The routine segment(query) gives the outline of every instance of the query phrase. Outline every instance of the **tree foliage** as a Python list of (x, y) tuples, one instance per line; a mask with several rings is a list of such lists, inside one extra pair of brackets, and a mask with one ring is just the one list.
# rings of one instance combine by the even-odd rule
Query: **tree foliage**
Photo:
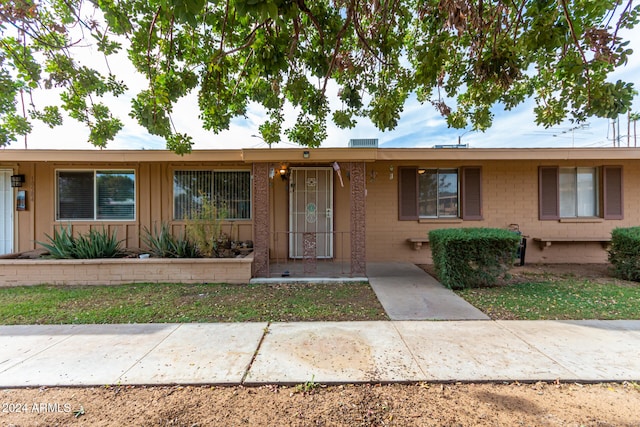
[[(178, 99), (196, 92), (203, 127), (216, 133), (228, 128), (232, 119), (246, 114), (251, 102), (263, 106), (268, 117), (258, 129), (268, 144), (280, 142), (284, 133), (291, 140), (305, 146), (318, 146), (326, 137), (327, 119), (343, 129), (353, 127), (359, 117), (368, 117), (381, 130), (394, 129), (410, 94), (437, 109), (452, 127), (484, 130), (492, 124), (491, 107), (499, 103), (509, 110), (531, 96), (536, 99), (536, 122), (550, 127), (567, 118), (581, 122), (590, 116), (614, 117), (630, 108), (635, 88), (628, 82), (606, 80), (614, 69), (625, 64), (630, 50), (618, 31), (637, 25), (639, 8), (630, 0), (173, 0), (8, 0), (0, 4), (0, 146), (30, 132), (34, 118), (51, 126), (60, 125), (63, 116), (56, 106), (37, 108), (32, 94), (35, 89), (61, 88), (62, 109), (89, 127), (91, 144), (103, 147), (122, 127), (122, 122), (110, 111), (103, 99), (105, 95), (122, 95), (127, 89), (121, 78), (79, 62), (76, 52), (90, 43), (108, 59), (125, 47), (130, 61), (149, 83), (134, 94), (130, 114), (152, 134), (165, 138), (168, 148), (180, 153), (189, 152), (193, 140), (174, 126), (170, 117)], [(294, 126), (284, 129), (284, 104), (293, 104), (298, 115)], [(331, 89), (337, 86), (338, 102), (330, 102)]]

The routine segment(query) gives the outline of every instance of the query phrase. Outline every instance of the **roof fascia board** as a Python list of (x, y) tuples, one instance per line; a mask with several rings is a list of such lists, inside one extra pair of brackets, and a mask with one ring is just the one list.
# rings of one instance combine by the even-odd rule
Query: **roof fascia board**
[[(303, 163), (334, 162), (335, 161), (350, 162), (372, 162), (376, 160), (378, 150), (374, 148), (341, 148), (294, 148), (280, 149), (276, 148), (256, 149), (243, 149), (243, 158), (245, 162), (256, 163), (290, 162)], [(305, 158), (305, 152), (308, 154)]]
[[(310, 163), (308, 164), (338, 161), (346, 162), (350, 161), (357, 162), (428, 160), (492, 161), (535, 160), (640, 160), (640, 149), (636, 148), (480, 148), (454, 149), (414, 148), (346, 148), (247, 149), (223, 150), (195, 150), (191, 153), (181, 156), (167, 150), (48, 150), (0, 149), (0, 162), (60, 162), (99, 163), (170, 162), (190, 163), (217, 162), (273, 163), (283, 162)], [(304, 152), (309, 152), (306, 158)]]
[(489, 161), (538, 160), (629, 160), (640, 159), (640, 149), (634, 148), (508, 148), (492, 149), (488, 148), (446, 149), (422, 148), (424, 149), (379, 149), (377, 160), (393, 161), (414, 160), (449, 160), (472, 161)]
[(45, 162), (75, 162), (110, 163), (155, 162), (242, 162), (242, 150), (195, 150), (191, 153), (181, 156), (167, 150), (29, 150), (19, 149), (21, 150), (6, 149), (0, 151), (0, 161)]

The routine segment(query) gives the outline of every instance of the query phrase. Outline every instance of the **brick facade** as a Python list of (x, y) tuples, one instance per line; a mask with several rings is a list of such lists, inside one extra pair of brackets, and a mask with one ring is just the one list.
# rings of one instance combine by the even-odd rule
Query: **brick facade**
[[(529, 237), (526, 263), (606, 262), (607, 252), (599, 242), (553, 242), (550, 246), (538, 245), (532, 239), (551, 236), (567, 240), (610, 235), (614, 228), (640, 225), (640, 150), (628, 148), (614, 149), (471, 149), (457, 150), (415, 149), (362, 149), (329, 148), (325, 149), (280, 149), (202, 150), (183, 157), (164, 151), (121, 151), (5, 150), (0, 153), (0, 167), (26, 176), (27, 210), (15, 212), (13, 232), (13, 253), (36, 249), (56, 227), (71, 226), (74, 234), (84, 233), (93, 228), (105, 228), (116, 232), (127, 248), (145, 247), (140, 233), (166, 221), (177, 235), (184, 231), (184, 221), (174, 219), (173, 173), (177, 170), (240, 170), (252, 172), (251, 195), (252, 218), (228, 221), (221, 228), (235, 240), (254, 240), (253, 275), (269, 276), (269, 262), (275, 259), (286, 262), (288, 258), (290, 208), (290, 182), (276, 173), (281, 168), (329, 168), (336, 161), (342, 168), (344, 186), (335, 180), (333, 190), (334, 260), (350, 264), (354, 275), (363, 272), (367, 262), (386, 261), (431, 262), (428, 242), (418, 251), (406, 239), (425, 238), (430, 230), (446, 227), (491, 227), (506, 228), (516, 223), (524, 235)], [(539, 167), (593, 168), (622, 167), (623, 216), (615, 219), (602, 217), (546, 220), (539, 217)], [(90, 170), (98, 168), (134, 170), (136, 179), (136, 218), (129, 221), (56, 221), (56, 170)], [(481, 214), (471, 220), (422, 218), (409, 220), (399, 218), (399, 169), (461, 169), (466, 167), (480, 168)], [(42, 273), (18, 261), (6, 263), (2, 260), (0, 278), (5, 283), (20, 283), (21, 278), (50, 278), (49, 273)], [(119, 269), (111, 266), (111, 260), (99, 260), (105, 266), (80, 273), (76, 280), (110, 283), (118, 281)], [(168, 280), (216, 281), (220, 279), (217, 271), (189, 273), (204, 268), (197, 259)], [(153, 269), (141, 273), (131, 270), (135, 278), (159, 280), (164, 276), (162, 262), (147, 262)], [(54, 262), (46, 265), (63, 274), (75, 275)], [(230, 273), (230, 280), (248, 280), (246, 273)], [(132, 265), (145, 265), (134, 259)]]

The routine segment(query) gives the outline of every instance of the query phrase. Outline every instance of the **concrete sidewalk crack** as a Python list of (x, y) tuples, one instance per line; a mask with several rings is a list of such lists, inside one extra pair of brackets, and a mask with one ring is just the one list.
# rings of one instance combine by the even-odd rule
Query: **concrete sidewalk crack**
[[(19, 361), (11, 365), (0, 371), (0, 373), (6, 372), (38, 356), (56, 346), (72, 338), (75, 334), (69, 334), (68, 336), (46, 347), (22, 360)], [(8, 358), (7, 360), (0, 362), (0, 364), (10, 361)]]
[(575, 377), (576, 379), (579, 377), (574, 371), (570, 369), (560, 362), (547, 354), (539, 348), (530, 343), (527, 339), (508, 327), (505, 321), (501, 321), (491, 320), (504, 331), (512, 335), (518, 339), (525, 344), (528, 348), (546, 358)]
[(396, 325), (397, 321), (390, 321), (394, 329), (397, 333), (405, 347), (407, 351), (411, 357), (417, 368), (422, 375), (422, 377), (426, 379), (428, 378), (426, 374), (423, 370), (414, 353), (412, 352), (403, 335), (397, 327)]
[(255, 360), (262, 346), (263, 342), (265, 338), (269, 332), (269, 329), (272, 322), (268, 322), (264, 329), (263, 328), (263, 333), (254, 352), (250, 361), (246, 368), (244, 373), (240, 381), (240, 385), (244, 384), (249, 374)]
[(120, 382), (125, 375), (129, 372), (145, 358), (152, 352), (156, 349), (172, 335), (183, 325), (178, 323), (175, 328), (169, 333), (165, 336), (157, 343), (144, 354), (139, 358), (128, 368), (118, 377), (116, 382)]

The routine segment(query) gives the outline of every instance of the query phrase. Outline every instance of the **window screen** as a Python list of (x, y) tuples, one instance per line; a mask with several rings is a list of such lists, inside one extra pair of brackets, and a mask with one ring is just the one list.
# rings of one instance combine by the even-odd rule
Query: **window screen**
[(205, 201), (209, 200), (215, 203), (220, 209), (224, 209), (228, 219), (251, 219), (251, 180), (249, 171), (174, 171), (174, 219), (187, 219), (194, 211), (199, 209)]
[(94, 175), (93, 171), (59, 171), (57, 177), (58, 191), (57, 220), (92, 220), (95, 218), (94, 209), (95, 202), (94, 191)]

